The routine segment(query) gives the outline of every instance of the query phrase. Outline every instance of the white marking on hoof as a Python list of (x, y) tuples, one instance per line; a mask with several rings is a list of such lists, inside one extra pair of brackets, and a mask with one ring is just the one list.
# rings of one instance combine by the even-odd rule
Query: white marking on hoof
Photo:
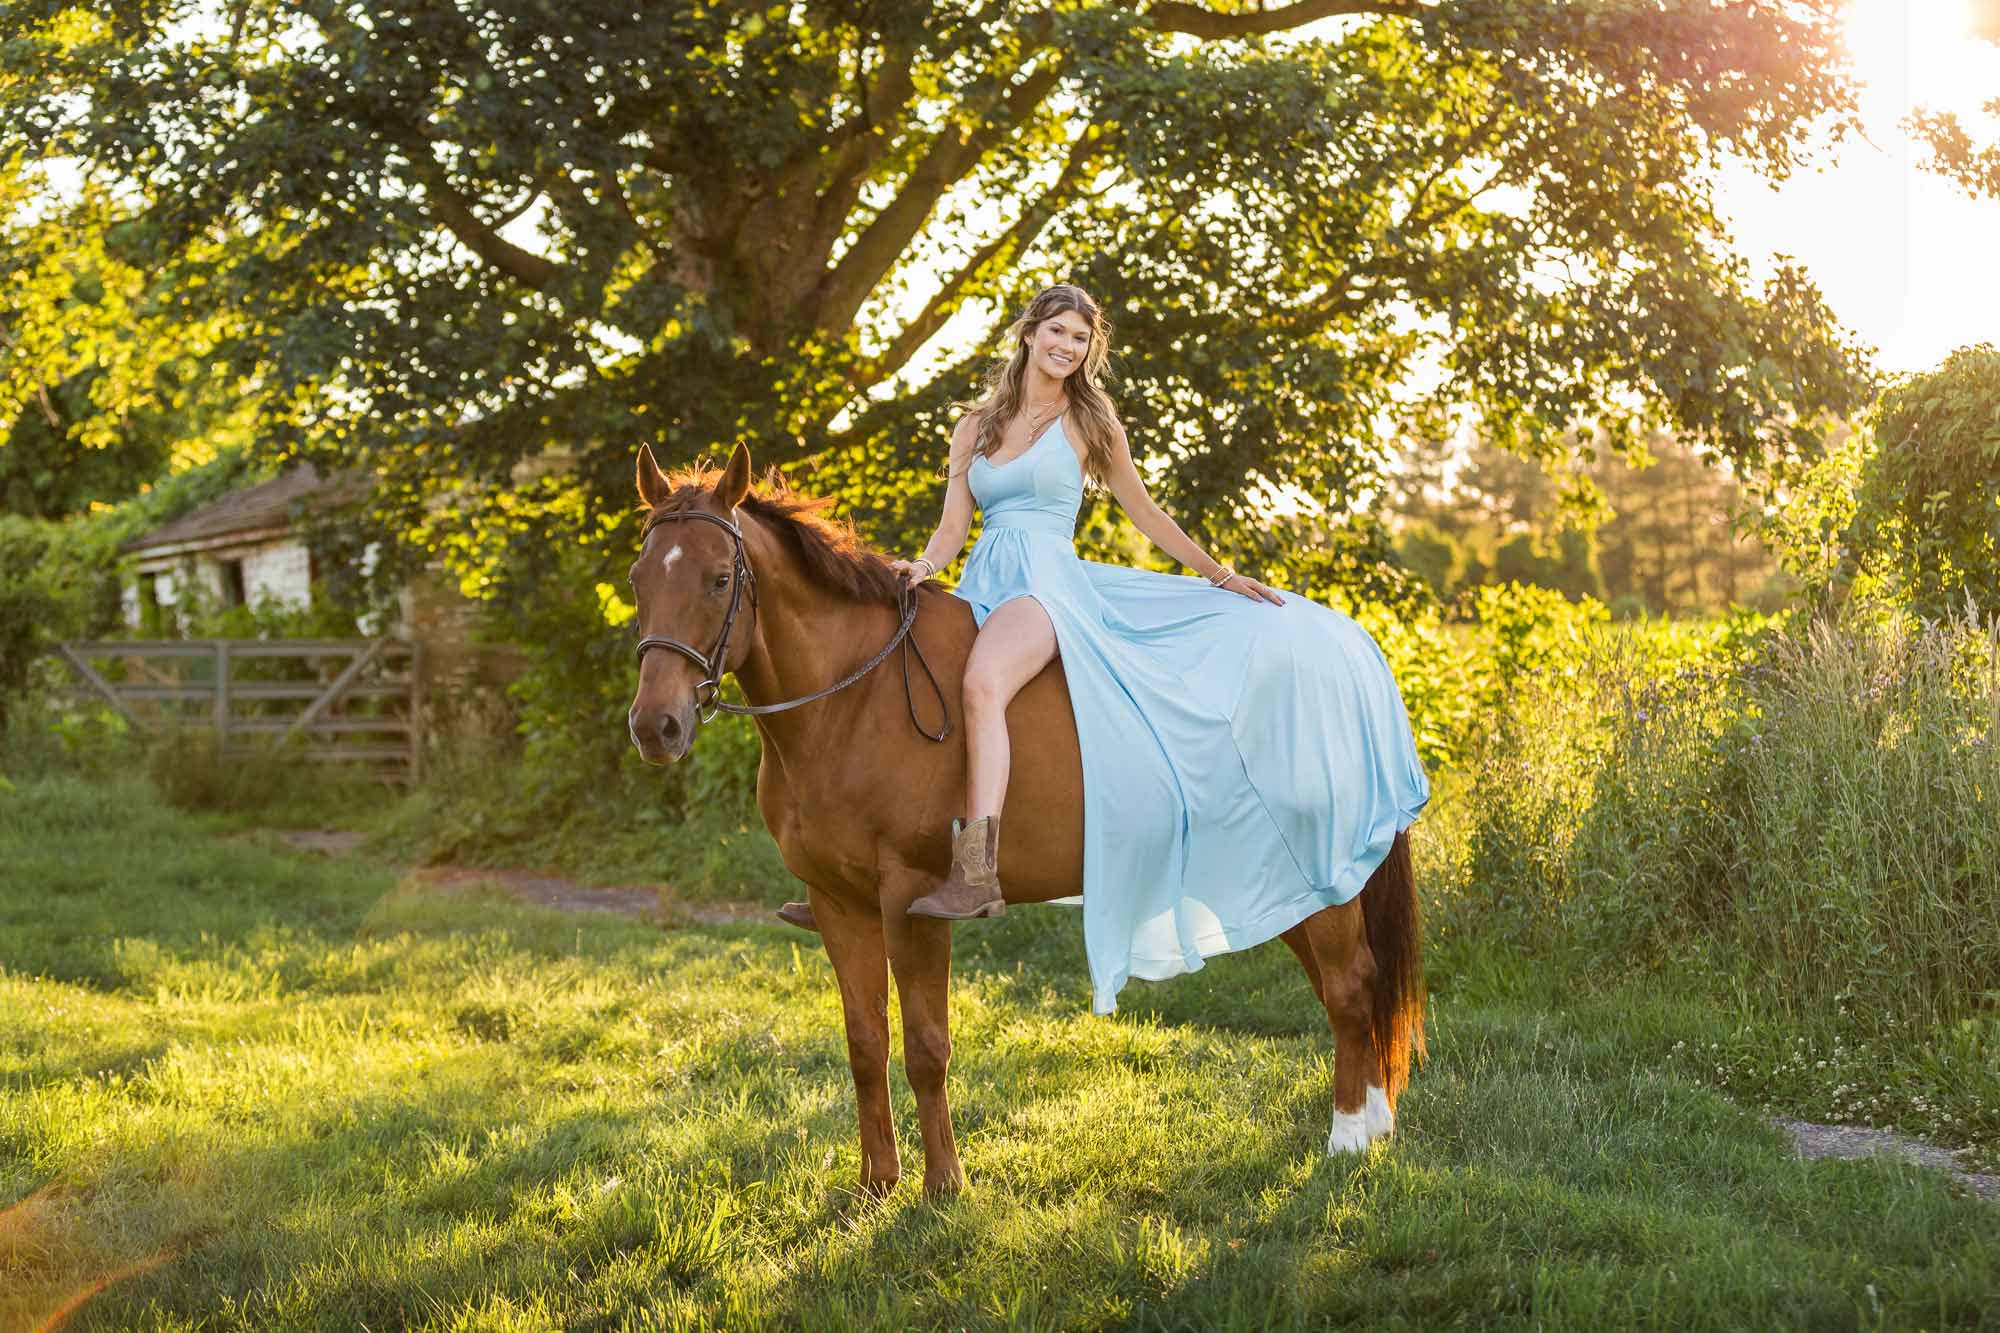
[(681, 546), (676, 544), (665, 554), (662, 560), (663, 571), (670, 572), (673, 565), (683, 554)]
[(1370, 1140), (1388, 1137), (1394, 1132), (1394, 1113), (1389, 1103), (1384, 1088), (1377, 1086), (1368, 1086), (1363, 1115)]
[(1365, 1117), (1363, 1112), (1343, 1112), (1336, 1110), (1333, 1116), (1327, 1148), (1328, 1155), (1364, 1152), (1368, 1147), (1370, 1136)]

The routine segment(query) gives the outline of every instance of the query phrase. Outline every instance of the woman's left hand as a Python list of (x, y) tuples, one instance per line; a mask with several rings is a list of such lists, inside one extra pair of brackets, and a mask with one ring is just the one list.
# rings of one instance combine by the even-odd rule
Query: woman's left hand
[(1228, 590), (1254, 600), (1267, 601), (1275, 605), (1283, 605), (1282, 599), (1276, 591), (1245, 575), (1237, 574), (1222, 585)]

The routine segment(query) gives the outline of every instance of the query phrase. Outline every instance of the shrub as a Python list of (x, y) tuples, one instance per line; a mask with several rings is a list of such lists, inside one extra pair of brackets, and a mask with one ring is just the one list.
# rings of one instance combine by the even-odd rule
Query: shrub
[(116, 621), (118, 605), (112, 562), (115, 546), (103, 526), (67, 525), (0, 514), (0, 730), (7, 725), (9, 710), (28, 690), (36, 662), (56, 640), (97, 632)]
[(1849, 540), (1854, 561), (1862, 571), (1879, 570), (1897, 597), (1919, 613), (1934, 619), (1976, 597), (1989, 613), (2000, 590), (2000, 349), (1989, 344), (1958, 350), (1938, 370), (1912, 378), (1882, 394), (1873, 416), (1874, 451), (1863, 467)]

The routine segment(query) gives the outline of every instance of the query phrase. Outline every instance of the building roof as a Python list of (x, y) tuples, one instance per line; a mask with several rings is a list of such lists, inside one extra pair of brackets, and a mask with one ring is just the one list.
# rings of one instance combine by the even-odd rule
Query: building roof
[(125, 542), (121, 550), (132, 553), (199, 542), (215, 544), (218, 538), (290, 528), (300, 507), (317, 512), (358, 496), (366, 490), (364, 479), (349, 473), (324, 480), (309, 463), (292, 469), (270, 481), (222, 496), (188, 512), (162, 526)]

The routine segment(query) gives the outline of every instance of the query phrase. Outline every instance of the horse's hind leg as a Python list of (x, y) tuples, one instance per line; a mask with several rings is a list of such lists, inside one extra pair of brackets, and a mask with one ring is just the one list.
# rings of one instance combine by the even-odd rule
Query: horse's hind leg
[(1324, 999), (1319, 968), (1303, 923), (1282, 933), (1280, 937), (1292, 950), (1304, 969), (1316, 997), (1323, 1005)]
[(868, 1194), (887, 1194), (900, 1178), (900, 1166), (887, 1083), (888, 1043), (887, 995), (888, 979), (880, 913), (842, 901), (815, 888), (809, 895), (837, 981), (843, 1009), (851, 1069), (855, 1083), (861, 1154), (860, 1188)]
[(1356, 900), (1318, 912), (1283, 936), (1304, 965), (1328, 1017), (1336, 1045), (1334, 1110), (1328, 1144), (1329, 1153), (1364, 1150), (1373, 1139), (1388, 1135), (1394, 1123), (1384, 1088), (1382, 1066), (1374, 1045), (1371, 1003), (1374, 961), (1367, 944), (1360, 901)]
[(948, 994), (952, 928), (948, 921), (906, 914), (907, 903), (932, 886), (929, 878), (916, 870), (892, 876), (883, 886), (883, 928), (902, 1010), (906, 1073), (916, 1098), (925, 1157), (924, 1192), (932, 1196), (961, 1191), (966, 1183), (953, 1134), (946, 1083), (951, 1047)]

